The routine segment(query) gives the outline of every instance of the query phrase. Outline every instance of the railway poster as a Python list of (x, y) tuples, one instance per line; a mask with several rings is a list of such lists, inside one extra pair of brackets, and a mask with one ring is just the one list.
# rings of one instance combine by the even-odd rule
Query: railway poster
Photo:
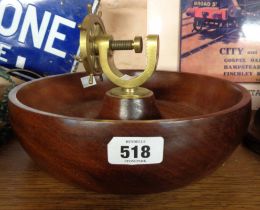
[(182, 23), (181, 46), (181, 71), (201, 74), (205, 74), (222, 78), (235, 82), (253, 83), (260, 82), (260, 1), (256, 0), (182, 0)]

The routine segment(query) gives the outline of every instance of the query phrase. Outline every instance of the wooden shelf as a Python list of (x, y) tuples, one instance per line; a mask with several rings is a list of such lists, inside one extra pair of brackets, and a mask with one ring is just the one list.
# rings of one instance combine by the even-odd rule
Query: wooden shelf
[(213, 174), (207, 178), (185, 188), (165, 193), (148, 195), (107, 195), (88, 192), (82, 189), (66, 184), (62, 183), (51, 177), (40, 169), (28, 156), (24, 151), (18, 142), (14, 139), (6, 145), (0, 146), (0, 209), (7, 210), (21, 210), (31, 210), (68, 209), (73, 210), (82, 209), (86, 210), (107, 209), (119, 210), (128, 209), (145, 209), (149, 210), (174, 209), (185, 209), (190, 210), (194, 209), (217, 210), (221, 209), (230, 210), (235, 210), (244, 209), (249, 210), (253, 209), (258, 210), (260, 206), (260, 155), (255, 154), (241, 146), (236, 150), (228, 161)]

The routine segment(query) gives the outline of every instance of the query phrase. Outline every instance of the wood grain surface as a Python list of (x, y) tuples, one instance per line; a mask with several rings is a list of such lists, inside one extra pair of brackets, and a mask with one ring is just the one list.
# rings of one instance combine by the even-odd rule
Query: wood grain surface
[(16, 140), (12, 140), (6, 145), (0, 146), (0, 210), (61, 210), (65, 209), (74, 210), (80, 209), (89, 210), (119, 210), (130, 209), (159, 210), (163, 209), (178, 210), (190, 210), (194, 209), (203, 210), (218, 210), (222, 209), (227, 210), (260, 210), (260, 156), (255, 154), (241, 146), (234, 152), (231, 158), (211, 176), (185, 188), (165, 193), (146, 195), (105, 195), (86, 191), (70, 185), (59, 182), (41, 170), (27, 155)]
[[(9, 95), (9, 112), (11, 124), (21, 143), (28, 153), (41, 167), (60, 179), (65, 179), (91, 190), (102, 193), (135, 194), (164, 192), (187, 185), (208, 175), (221, 165), (230, 155), (239, 144), (246, 133), (250, 118), (251, 108), (251, 97), (248, 91), (235, 84), (216, 78), (184, 73), (171, 73), (162, 71), (155, 73), (151, 79), (143, 86), (153, 91), (156, 100), (139, 101), (139, 99), (119, 100), (111, 103), (103, 100), (105, 93), (114, 86), (104, 76), (104, 81), (97, 86), (86, 89), (82, 88), (81, 79), (86, 73), (70, 74), (41, 79), (15, 88)], [(163, 137), (164, 141), (163, 160), (160, 164), (139, 165), (117, 164), (109, 164), (107, 147), (113, 137)], [(103, 118), (90, 117), (89, 113), (99, 113), (99, 108), (102, 103), (110, 114), (102, 114)], [(161, 116), (160, 120), (154, 115), (156, 106)], [(138, 157), (130, 160), (134, 162), (139, 160), (149, 162), (148, 158), (138, 159)], [(110, 120), (113, 119), (150, 119), (154, 120)], [(112, 152), (120, 155), (120, 146)], [(140, 72), (132, 71), (130, 76), (137, 76)], [(149, 154), (156, 154), (155, 150), (151, 148)], [(121, 159), (126, 162), (126, 157)]]

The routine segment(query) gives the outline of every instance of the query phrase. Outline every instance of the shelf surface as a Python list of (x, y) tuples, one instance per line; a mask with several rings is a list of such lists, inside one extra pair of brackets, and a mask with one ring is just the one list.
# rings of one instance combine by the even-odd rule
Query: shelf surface
[(24, 151), (16, 139), (12, 139), (8, 144), (0, 146), (0, 209), (7, 210), (36, 210), (72, 209), (97, 210), (102, 209), (106, 210), (141, 209), (153, 210), (170, 209), (180, 209), (199, 209), (216, 210), (223, 209), (227, 210), (252, 209), (258, 210), (260, 205), (260, 155), (255, 154), (241, 146), (236, 150), (226, 163), (210, 176), (185, 188), (173, 191), (158, 194), (144, 195), (106, 195), (89, 192), (74, 186), (60, 182), (50, 176), (39, 168)]

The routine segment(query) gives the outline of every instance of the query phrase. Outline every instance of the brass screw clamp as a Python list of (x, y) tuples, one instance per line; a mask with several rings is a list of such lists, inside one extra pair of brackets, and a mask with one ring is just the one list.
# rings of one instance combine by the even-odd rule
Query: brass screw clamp
[(88, 75), (90, 75), (90, 79), (89, 83), (93, 82), (93, 76), (100, 76), (104, 73), (108, 79), (119, 87), (113, 89), (109, 92), (112, 96), (123, 98), (140, 98), (145, 97), (151, 94), (151, 91), (140, 87), (142, 85), (152, 76), (157, 66), (159, 54), (159, 35), (151, 35), (147, 36), (146, 47), (147, 66), (143, 72), (135, 76), (124, 75), (122, 72), (115, 67), (113, 56), (113, 51), (120, 50), (133, 50), (137, 53), (142, 53), (143, 49), (143, 41), (141, 36), (137, 36), (132, 40), (114, 40), (111, 35), (107, 34), (101, 17), (103, 13), (99, 12), (97, 14), (93, 14), (91, 5), (88, 5), (89, 16), (88, 14), (79, 26), (80, 32), (80, 56), (76, 58), (78, 61), (82, 62)]
[(137, 36), (133, 39), (135, 40), (111, 40), (110, 43), (110, 49), (114, 51), (115, 50), (134, 50), (136, 54), (137, 53), (142, 53), (143, 49), (143, 42), (142, 37), (138, 36)]

